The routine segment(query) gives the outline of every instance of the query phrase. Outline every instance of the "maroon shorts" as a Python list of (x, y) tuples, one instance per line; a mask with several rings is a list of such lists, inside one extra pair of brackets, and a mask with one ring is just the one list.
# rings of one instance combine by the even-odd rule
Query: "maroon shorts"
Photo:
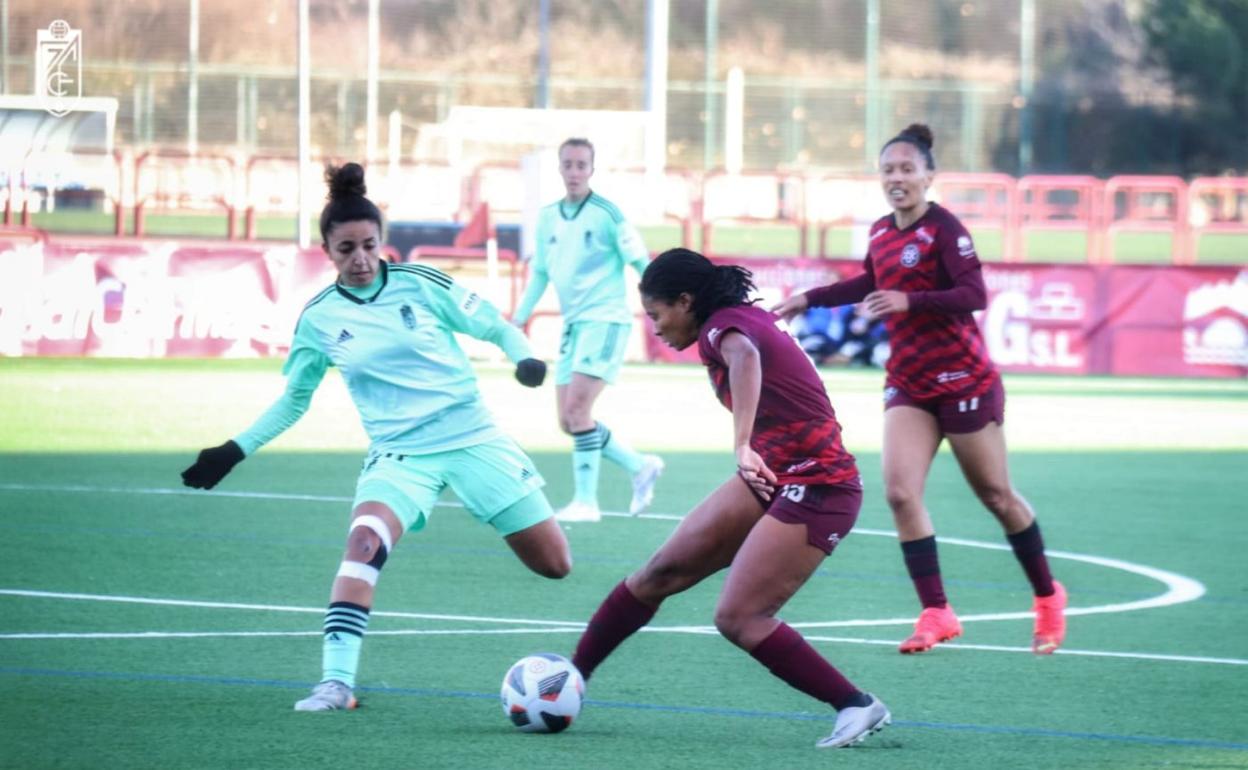
[(806, 525), (808, 542), (828, 555), (852, 529), (858, 516), (862, 502), (862, 487), (860, 479), (831, 485), (782, 484), (777, 487), (771, 501), (765, 501), (750, 487), (751, 492), (760, 502), (768, 515), (782, 522)]
[(884, 388), (885, 410), (898, 406), (909, 406), (924, 410), (934, 416), (943, 434), (963, 434), (976, 432), (993, 422), (1003, 425), (1004, 419), (1005, 393), (1001, 379), (998, 375), (988, 391), (977, 397), (921, 400), (916, 399), (899, 389), (891, 386)]

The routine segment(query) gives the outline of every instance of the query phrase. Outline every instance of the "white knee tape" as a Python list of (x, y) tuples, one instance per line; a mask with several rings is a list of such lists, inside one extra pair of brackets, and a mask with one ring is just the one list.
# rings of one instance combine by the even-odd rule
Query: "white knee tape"
[(375, 586), (379, 577), (379, 570), (367, 564), (351, 561), (343, 561), (337, 573), (337, 577), (346, 577), (358, 579), (367, 583), (371, 586)]
[(349, 532), (358, 527), (367, 527), (378, 535), (388, 554), (392, 549), (392, 540), (390, 530), (387, 524), (379, 517), (375, 515), (367, 514), (361, 516), (355, 517), (350, 525)]

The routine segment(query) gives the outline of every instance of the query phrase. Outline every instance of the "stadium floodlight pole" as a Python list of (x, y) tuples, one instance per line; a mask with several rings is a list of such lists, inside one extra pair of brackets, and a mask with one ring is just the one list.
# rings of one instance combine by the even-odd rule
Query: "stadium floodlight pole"
[(368, 11), (367, 72), (366, 97), (366, 139), (365, 166), (375, 161), (378, 145), (378, 123), (377, 118), (378, 108), (379, 46), (379, 0), (369, 0)]
[(540, 0), (539, 9), (539, 45), (536, 102), (535, 106), (539, 109), (548, 109), (550, 105), (549, 87), (550, 69), (550, 0)]
[(879, 69), (880, 13), (880, 0), (868, 0), (867, 9), (865, 43), (866, 94), (865, 103), (865, 137), (864, 146), (866, 166), (867, 170), (874, 170), (877, 158), (875, 154), (880, 144), (880, 96)]
[(667, 82), (668, 73), (670, 0), (647, 0), (645, 109), (647, 113), (645, 147), (646, 198), (651, 207), (650, 216), (655, 219), (661, 218), (663, 212), (662, 177), (666, 168)]
[(188, 60), (187, 130), (187, 151), (192, 154), (197, 153), (198, 137), (198, 74), (197, 70), (199, 46), (199, 0), (190, 0), (189, 17)]
[(1020, 17), (1020, 69), (1019, 94), (1021, 102), (1019, 120), (1018, 175), (1024, 175), (1030, 172), (1033, 155), (1032, 132), (1032, 95), (1034, 87), (1035, 29), (1035, 0), (1021, 0)]
[(704, 132), (704, 170), (710, 170), (714, 162), (716, 146), (716, 135), (718, 128), (718, 122), (713, 85), (715, 81), (717, 68), (716, 54), (718, 45), (718, 0), (706, 0), (705, 37), (704, 108), (705, 117)]
[(309, 207), (307, 197), (307, 178), (310, 161), (310, 76), (309, 31), (308, 0), (298, 0), (297, 48), (298, 88), (298, 203), (297, 235), (299, 248), (306, 249), (310, 246)]

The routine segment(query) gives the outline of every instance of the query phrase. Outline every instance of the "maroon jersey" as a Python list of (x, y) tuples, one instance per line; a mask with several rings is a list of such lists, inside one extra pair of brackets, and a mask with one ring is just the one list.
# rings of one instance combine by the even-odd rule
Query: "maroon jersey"
[(811, 362), (794, 338), (781, 327), (778, 317), (752, 304), (721, 309), (711, 314), (703, 325), (699, 336), (698, 349), (718, 398), (728, 409), (732, 408), (728, 368), (719, 347), (725, 333), (730, 330), (740, 333), (750, 340), (759, 351), (762, 370), (761, 393), (750, 440), (751, 447), (777, 476), (780, 484), (837, 484), (857, 479), (859, 475), (854, 458), (842, 445), (840, 427), (822, 381)]
[(981, 267), (968, 231), (949, 210), (933, 203), (921, 218), (905, 229), (898, 229), (891, 214), (872, 224), (865, 266), (877, 289), (903, 291), (911, 296), (911, 311), (884, 316), (890, 344), (886, 385), (899, 388), (915, 399), (969, 398), (985, 393), (997, 379), (978, 325), (970, 312), (950, 313), (927, 301), (922, 293), (951, 289), (960, 276)]

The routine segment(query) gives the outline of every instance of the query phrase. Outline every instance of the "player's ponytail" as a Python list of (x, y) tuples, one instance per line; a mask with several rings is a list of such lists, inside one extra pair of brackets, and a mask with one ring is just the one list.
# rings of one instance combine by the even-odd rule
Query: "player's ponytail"
[(929, 170), (935, 171), (936, 167), (932, 150), (934, 143), (934, 137), (930, 128), (924, 124), (915, 123), (908, 126), (887, 142), (881, 149), (880, 155), (891, 145), (900, 142), (910, 144), (918, 149), (923, 155)]
[(325, 179), (328, 189), (328, 201), (322, 211), (320, 219), (320, 230), (324, 241), (328, 241), (328, 234), (336, 224), (365, 220), (376, 222), (380, 231), (382, 227), (382, 219), (380, 211), (366, 196), (365, 173), (363, 167), (357, 163), (350, 162), (338, 167), (326, 166)]
[(692, 308), (695, 319), (700, 326), (716, 310), (750, 303), (749, 296), (755, 289), (749, 270), (735, 265), (716, 265), (702, 255), (689, 249), (675, 248), (664, 252), (654, 259), (644, 272), (639, 288), (643, 295), (673, 304), (683, 293), (693, 297)]

